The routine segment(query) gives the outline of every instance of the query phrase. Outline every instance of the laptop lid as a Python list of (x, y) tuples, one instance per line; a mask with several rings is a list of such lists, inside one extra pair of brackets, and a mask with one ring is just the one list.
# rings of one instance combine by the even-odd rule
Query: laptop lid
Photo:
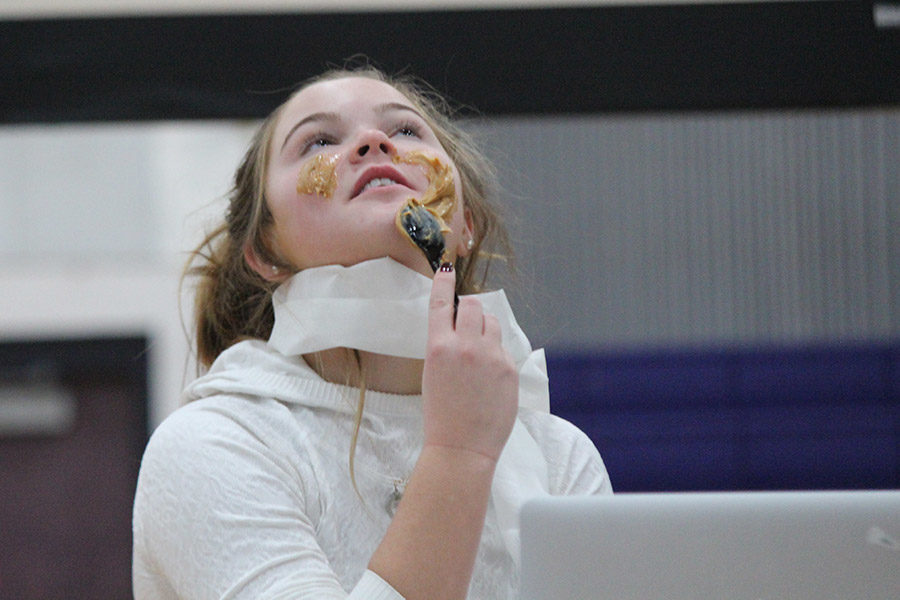
[(528, 502), (521, 512), (522, 574), (522, 600), (712, 600), (797, 600), (900, 599), (900, 491), (857, 491), (851, 492), (793, 492), (630, 494), (591, 498), (549, 497)]

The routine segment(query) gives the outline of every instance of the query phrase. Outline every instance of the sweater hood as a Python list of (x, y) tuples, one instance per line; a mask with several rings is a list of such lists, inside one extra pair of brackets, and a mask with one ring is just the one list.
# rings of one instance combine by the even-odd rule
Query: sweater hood
[[(359, 392), (358, 388), (332, 383), (324, 380), (299, 356), (285, 356), (260, 340), (246, 340), (236, 344), (220, 354), (206, 373), (187, 386), (181, 399), (185, 403), (221, 394), (271, 398), (289, 404), (300, 404), (311, 407), (322, 407), (354, 414)], [(371, 411), (409, 414), (421, 411), (421, 396), (393, 394), (366, 390), (366, 410)]]

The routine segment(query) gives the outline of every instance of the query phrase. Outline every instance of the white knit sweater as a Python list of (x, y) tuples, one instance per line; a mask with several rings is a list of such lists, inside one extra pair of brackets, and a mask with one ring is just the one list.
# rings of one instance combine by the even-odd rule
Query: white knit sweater
[[(368, 392), (356, 455), (356, 493), (348, 469), (349, 446), (359, 390), (322, 381), (300, 358), (283, 356), (259, 340), (239, 343), (221, 355), (208, 374), (191, 385), (187, 393), (191, 402), (168, 417), (155, 431), (144, 454), (134, 506), (134, 590), (136, 599), (201, 599), (400, 598), (390, 587), (365, 567), (384, 534), (391, 518), (387, 507), (396, 484), (408, 478), (422, 445), (421, 397)], [(546, 462), (550, 494), (561, 495), (611, 493), (611, 488), (603, 462), (590, 440), (575, 427), (555, 416), (522, 408), (519, 421), (535, 440)], [(518, 570), (505, 547), (492, 503), (489, 508), (468, 598), (491, 600), (517, 597)]]

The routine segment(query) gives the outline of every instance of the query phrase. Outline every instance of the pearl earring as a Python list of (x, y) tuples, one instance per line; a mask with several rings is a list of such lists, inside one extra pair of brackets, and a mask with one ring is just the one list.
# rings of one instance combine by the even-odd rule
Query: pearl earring
[(468, 250), (472, 250), (474, 246), (474, 240), (470, 238), (471, 239), (468, 239), (466, 243), (466, 247)]
[(271, 270), (272, 274), (278, 274), (280, 270), (278, 266), (274, 265), (271, 265)]

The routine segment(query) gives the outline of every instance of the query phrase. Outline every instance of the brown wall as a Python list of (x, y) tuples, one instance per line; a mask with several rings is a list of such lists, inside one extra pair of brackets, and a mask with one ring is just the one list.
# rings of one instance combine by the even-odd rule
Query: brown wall
[(59, 387), (67, 391), (77, 404), (73, 426), (61, 434), (5, 434), (0, 441), (0, 598), (33, 599), (114, 599), (131, 597), (131, 510), (139, 461), (146, 438), (146, 377), (145, 340), (137, 338), (126, 339), (0, 344), (0, 374), (20, 373), (31, 364), (40, 364), (41, 372), (51, 372)]

